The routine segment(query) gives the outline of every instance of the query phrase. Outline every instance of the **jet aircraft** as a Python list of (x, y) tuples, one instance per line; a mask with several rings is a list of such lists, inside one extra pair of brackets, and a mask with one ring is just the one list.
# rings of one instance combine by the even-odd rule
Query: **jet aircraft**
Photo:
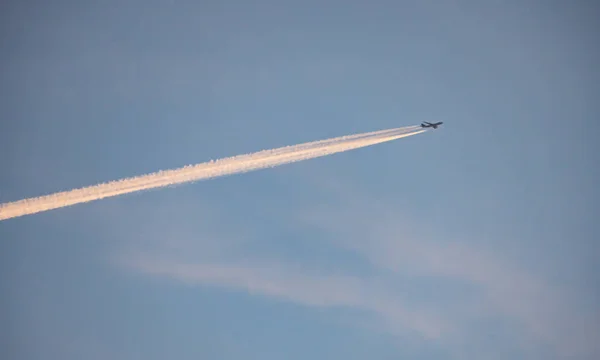
[(422, 129), (423, 128), (427, 128), (432, 127), (433, 129), (437, 129), (438, 126), (444, 123), (442, 122), (433, 123), (425, 122), (421, 124)]

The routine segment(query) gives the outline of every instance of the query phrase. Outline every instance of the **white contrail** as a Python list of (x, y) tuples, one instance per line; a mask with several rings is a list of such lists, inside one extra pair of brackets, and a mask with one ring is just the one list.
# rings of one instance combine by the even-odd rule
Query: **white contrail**
[(140, 176), (123, 179), (97, 185), (8, 203), (0, 204), (0, 220), (8, 219), (77, 204), (134, 192), (218, 177), (257, 170), (324, 156), (393, 140), (421, 133), (427, 131), (417, 126), (405, 127), (352, 135), (256, 152), (207, 162), (195, 165), (189, 165), (178, 169), (162, 171)]

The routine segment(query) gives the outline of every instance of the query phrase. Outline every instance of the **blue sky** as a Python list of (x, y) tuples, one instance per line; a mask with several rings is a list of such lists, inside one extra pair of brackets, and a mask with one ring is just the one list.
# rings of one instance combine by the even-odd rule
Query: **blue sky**
[(600, 51), (597, 42), (599, 8), (586, 1), (324, 1), (106, 1), (5, 2), (0, 15), (0, 167), (0, 203), (233, 155), (330, 137), (441, 120), (446, 124), (439, 130), (368, 148), (268, 170), (109, 199), (0, 222), (1, 277), (0, 340), (7, 359), (197, 359), (411, 358), (418, 359), (591, 359), (600, 356), (598, 205), (598, 104)]

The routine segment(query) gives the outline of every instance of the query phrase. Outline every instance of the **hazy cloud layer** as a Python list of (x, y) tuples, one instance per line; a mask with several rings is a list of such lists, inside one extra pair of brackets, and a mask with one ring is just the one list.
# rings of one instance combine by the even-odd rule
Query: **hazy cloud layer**
[[(322, 244), (334, 246), (340, 254), (351, 253), (368, 265), (362, 273), (335, 263), (337, 255), (331, 259), (332, 265), (326, 269), (300, 257), (294, 258), (272, 254), (265, 255), (251, 248), (260, 245), (260, 233), (247, 236), (227, 234), (222, 237), (213, 229), (209, 237), (199, 237), (196, 231), (183, 231), (160, 240), (150, 235), (154, 245), (134, 245), (119, 257), (121, 265), (150, 275), (171, 278), (185, 283), (223, 287), (313, 307), (342, 307), (374, 315), (380, 328), (400, 336), (415, 335), (426, 341), (441, 343), (456, 356), (477, 357), (488, 351), (497, 353), (504, 348), (514, 348), (525, 356), (541, 357), (547, 352), (559, 358), (573, 356), (590, 356), (598, 353), (598, 315), (577, 308), (577, 295), (567, 286), (553, 284), (550, 280), (534, 276), (490, 249), (475, 246), (469, 239), (458, 240), (426, 235), (420, 229), (427, 224), (409, 223), (399, 209), (379, 198), (361, 197), (355, 190), (339, 186), (332, 193), (340, 195), (336, 200), (320, 202), (295, 214), (287, 214), (280, 216), (289, 222), (290, 230), (312, 229), (323, 237)], [(479, 333), (485, 324), (498, 330), (492, 335), (486, 336)]]

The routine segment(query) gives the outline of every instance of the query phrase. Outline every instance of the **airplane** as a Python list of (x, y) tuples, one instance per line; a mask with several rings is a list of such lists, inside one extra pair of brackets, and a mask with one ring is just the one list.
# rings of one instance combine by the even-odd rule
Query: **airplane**
[(433, 129), (437, 129), (438, 126), (444, 123), (442, 122), (433, 123), (425, 122), (421, 124), (422, 129), (423, 128), (427, 128), (432, 127)]

